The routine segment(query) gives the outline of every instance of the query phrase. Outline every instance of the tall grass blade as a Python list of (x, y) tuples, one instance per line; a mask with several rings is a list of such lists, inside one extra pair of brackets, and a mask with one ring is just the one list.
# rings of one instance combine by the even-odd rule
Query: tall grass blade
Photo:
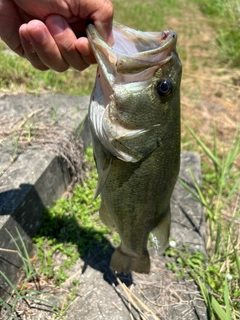
[(194, 132), (185, 122), (183, 122), (186, 128), (191, 134), (194, 138), (205, 153), (208, 157), (218, 169), (219, 170), (221, 170), (221, 165), (216, 156), (212, 152), (202, 141)]
[(231, 320), (230, 305), (229, 297), (229, 293), (228, 286), (227, 277), (225, 277), (224, 288), (224, 300), (226, 308), (226, 320)]
[(234, 247), (235, 262), (236, 261), (237, 269), (239, 276), (239, 280), (240, 278), (240, 259), (238, 253), (238, 252)]
[[(216, 126), (214, 123), (214, 130), (213, 128), (214, 136), (214, 143), (213, 152), (215, 159), (219, 159), (218, 155), (217, 140)], [(214, 161), (214, 166), (216, 175), (218, 178), (219, 174), (219, 168)]]
[(190, 168), (189, 169), (190, 173), (194, 183), (194, 187), (195, 187), (198, 193), (194, 192), (192, 188), (185, 182), (180, 178), (182, 177), (178, 177), (178, 181), (193, 197), (195, 199), (205, 207), (206, 207), (207, 210), (211, 212), (211, 208), (208, 205), (203, 194), (199, 185)]
[(227, 203), (229, 199), (231, 199), (232, 196), (237, 193), (240, 185), (240, 177), (239, 177), (236, 182), (235, 182), (233, 186), (229, 192), (225, 202)]
[(218, 223), (217, 228), (217, 233), (215, 247), (215, 254), (218, 254), (219, 252), (221, 237), (222, 227), (221, 223)]
[[(8, 233), (12, 240), (15, 246), (22, 261), (22, 263), (24, 267), (23, 267), (26, 272), (28, 270), (27, 266), (27, 262), (23, 255), (23, 254), (17, 242), (10, 232), (6, 229), (7, 234)], [(18, 233), (18, 237), (20, 235), (20, 238), (18, 239), (22, 239), (21, 235)], [(18, 231), (16, 227), (17, 233)]]
[(197, 281), (202, 294), (207, 308), (209, 317), (210, 319), (214, 319), (214, 315), (212, 314), (211, 301), (208, 291), (205, 286), (198, 277), (197, 280)]
[(178, 177), (178, 181), (193, 197), (193, 198), (201, 203), (201, 200), (198, 194), (195, 192), (193, 190), (186, 182), (183, 181), (181, 177)]
[(27, 275), (27, 276), (33, 271), (33, 267), (29, 256), (28, 251), (21, 235), (18, 229), (16, 228), (17, 233), (21, 243), (25, 256), (26, 265), (27, 267), (25, 271)]
[[(51, 302), (44, 299), (43, 299), (33, 296), (27, 294), (36, 294), (40, 295), (42, 293), (36, 290), (22, 290), (21, 293), (21, 298), (26, 298), (28, 300), (44, 304), (48, 306), (56, 308), (56, 306)], [(50, 294), (44, 293), (43, 292), (44, 296), (48, 297), (46, 296), (52, 297), (52, 295)], [(60, 299), (58, 298), (57, 298), (58, 300)]]
[[(4, 301), (1, 299), (0, 300), (0, 307), (1, 307), (6, 310), (6, 313), (7, 311), (8, 315), (11, 315), (11, 319), (10, 317), (6, 318), (6, 320), (10, 319), (13, 320), (18, 320), (19, 318), (12, 315), (12, 313), (13, 309)], [(0, 319), (2, 319), (1, 317)]]
[(220, 320), (229, 320), (232, 318), (227, 318), (227, 314), (226, 313), (222, 308), (221, 306), (217, 301), (211, 294), (207, 289), (205, 285), (203, 284), (199, 278), (197, 280), (201, 291), (206, 304), (209, 312), (209, 315), (210, 319), (215, 319), (213, 312), (215, 313)]
[(17, 289), (8, 278), (1, 270), (0, 273), (0, 274), (5, 280), (11, 288), (15, 294), (19, 297), (21, 297), (19, 291)]

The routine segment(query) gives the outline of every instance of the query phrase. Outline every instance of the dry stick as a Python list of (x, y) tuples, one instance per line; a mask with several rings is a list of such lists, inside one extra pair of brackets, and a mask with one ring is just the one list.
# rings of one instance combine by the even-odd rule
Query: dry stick
[[(127, 289), (126, 286), (124, 287), (121, 281), (116, 277), (117, 280), (120, 286), (126, 295), (128, 297), (123, 296), (123, 294), (118, 290), (114, 284), (113, 285), (115, 289), (121, 297), (125, 297), (123, 298), (128, 302), (128, 306), (130, 302), (131, 304), (135, 308), (138, 313), (139, 311), (140, 316), (143, 320), (147, 320), (144, 315), (143, 315), (141, 311), (132, 300), (132, 298), (131, 298), (126, 290)], [(133, 318), (131, 313), (132, 313), (129, 307), (130, 316), (131, 320)]]
[[(126, 294), (133, 305), (133, 306), (139, 310), (133, 300), (134, 298), (138, 304), (139, 304), (141, 308), (151, 314), (155, 320), (159, 320), (159, 318), (153, 313), (151, 309), (150, 309), (135, 295), (127, 288), (125, 284), (124, 285), (118, 277), (117, 280), (119, 284), (125, 293)], [(140, 310), (140, 314), (142, 314), (144, 318), (146, 318), (141, 311)]]
[(112, 302), (113, 306), (119, 310), (120, 312), (121, 310), (121, 308), (114, 302)]
[(18, 129), (22, 128), (25, 123), (32, 117), (36, 114), (44, 110), (42, 109), (44, 108), (39, 108), (41, 109), (38, 109), (34, 111), (24, 118), (22, 122), (19, 126)]
[(140, 288), (139, 291), (139, 292), (144, 298), (145, 299), (150, 303), (155, 306), (159, 307), (160, 306), (156, 303), (150, 300), (144, 293)]
[(132, 314), (132, 310), (131, 312), (132, 306), (131, 301), (129, 298), (128, 305), (128, 306), (130, 314), (129, 313), (131, 320), (134, 320), (134, 318)]
[(69, 282), (83, 272), (82, 271), (81, 269), (79, 270), (67, 279), (65, 283), (69, 283)]
[[(17, 128), (14, 128), (9, 131), (8, 134), (9, 135), (15, 132), (19, 132), (19, 131), (29, 119), (38, 113), (42, 111), (43, 111), (43, 109), (40, 109), (36, 110), (31, 113), (23, 119), (23, 120)], [(17, 120), (15, 124), (16, 124), (21, 120)]]
[(17, 250), (13, 250), (9, 249), (0, 248), (0, 252), (1, 251), (7, 252), (16, 253), (20, 255), (18, 251)]

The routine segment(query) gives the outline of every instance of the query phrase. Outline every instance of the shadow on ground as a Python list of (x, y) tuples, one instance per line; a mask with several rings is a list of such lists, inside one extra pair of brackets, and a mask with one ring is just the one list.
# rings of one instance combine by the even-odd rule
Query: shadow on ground
[(54, 244), (71, 244), (76, 245), (80, 256), (84, 263), (82, 270), (82, 275), (89, 266), (103, 274), (103, 279), (111, 285), (119, 285), (116, 279), (116, 275), (126, 286), (130, 286), (133, 282), (131, 274), (126, 275), (120, 274), (116, 274), (111, 270), (110, 265), (111, 256), (114, 250), (114, 248), (105, 236), (103, 232), (99, 232), (92, 227), (84, 227), (80, 225), (77, 219), (73, 216), (64, 215), (60, 217), (52, 217), (47, 209), (45, 210), (41, 229), (39, 233), (35, 235), (35, 239), (43, 236), (50, 240), (52, 240)]
[[(31, 184), (20, 184), (18, 189), (10, 189), (0, 193), (0, 270), (2, 274), (0, 274), (0, 298), (4, 298), (10, 294), (11, 288), (3, 275), (12, 283), (17, 283), (23, 262), (20, 255), (16, 250), (19, 252), (25, 257), (25, 247), (30, 257), (33, 253), (33, 246), (31, 238), (38, 228), (39, 230), (41, 214), (45, 207), (35, 187)], [(24, 248), (21, 241), (20, 235), (24, 244)]]

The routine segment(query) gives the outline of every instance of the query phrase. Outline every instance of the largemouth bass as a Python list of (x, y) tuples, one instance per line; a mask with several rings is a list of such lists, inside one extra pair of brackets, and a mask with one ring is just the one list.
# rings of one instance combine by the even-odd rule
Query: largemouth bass
[(120, 236), (122, 242), (112, 255), (110, 267), (116, 272), (126, 274), (132, 271), (143, 273), (150, 273), (150, 262), (147, 244), (150, 231), (156, 237), (158, 248), (163, 252), (168, 244), (171, 217), (170, 210), (170, 199), (179, 172), (180, 158), (180, 97), (181, 63), (176, 51), (177, 34), (171, 31), (157, 32), (145, 32), (137, 31), (115, 22), (113, 25), (114, 45), (111, 47), (102, 39), (93, 25), (87, 26), (87, 34), (98, 64), (98, 68), (95, 85), (91, 98), (89, 110), (89, 119), (94, 153), (98, 174), (98, 185), (95, 196), (101, 195), (101, 207), (99, 212), (102, 220), (109, 228), (116, 229)]

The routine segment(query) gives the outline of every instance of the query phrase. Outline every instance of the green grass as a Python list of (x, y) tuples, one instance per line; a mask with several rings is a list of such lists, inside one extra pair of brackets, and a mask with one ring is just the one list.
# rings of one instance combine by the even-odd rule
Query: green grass
[(0, 72), (1, 76), (0, 79), (0, 89), (8, 92), (19, 91), (23, 91), (37, 94), (46, 91), (78, 95), (88, 95), (91, 93), (94, 83), (96, 71), (96, 66), (92, 66), (82, 73), (72, 69), (67, 70), (65, 73), (58, 73), (51, 70), (43, 72), (32, 68), (28, 61), (14, 54), (10, 54), (3, 42), (0, 42)]
[(215, 0), (211, 1), (205, 0), (198, 0), (200, 7), (204, 13), (209, 19), (209, 22), (214, 28), (217, 32), (217, 43), (222, 60), (224, 62), (229, 66), (240, 67), (240, 39), (239, 35), (240, 25), (240, 4), (239, 0)]
[[(74, 189), (74, 193), (72, 199), (61, 199), (57, 201), (55, 205), (44, 212), (43, 216), (42, 227), (39, 233), (33, 238), (38, 251), (38, 257), (40, 265), (39, 272), (47, 278), (53, 278), (58, 285), (64, 282), (68, 276), (68, 271), (80, 256), (82, 259), (87, 251), (88, 253), (97, 248), (106, 252), (110, 250), (111, 246), (107, 236), (111, 236), (115, 242), (119, 242), (119, 237), (108, 229), (100, 220), (99, 216), (96, 212), (100, 206), (100, 197), (93, 201), (97, 180), (97, 175), (93, 159), (92, 150), (90, 147), (86, 152), (86, 157), (92, 168), (88, 173), (88, 178), (85, 180), (83, 185), (79, 185)], [(56, 253), (61, 256), (57, 269), (54, 257)]]
[(187, 129), (192, 135), (203, 154), (202, 159), (203, 178), (202, 187), (198, 185), (192, 173), (192, 177), (195, 183), (196, 192), (193, 192), (181, 179), (180, 182), (205, 208), (207, 225), (207, 257), (200, 252), (192, 253), (190, 249), (186, 247), (182, 248), (171, 248), (165, 253), (174, 258), (173, 262), (168, 263), (168, 268), (175, 272), (177, 276), (186, 277), (190, 276), (198, 283), (207, 306), (210, 319), (238, 319), (240, 316), (240, 304), (239, 306), (240, 292), (239, 282), (240, 276), (240, 265), (239, 252), (240, 240), (239, 227), (240, 213), (238, 196), (240, 192), (240, 172), (234, 165), (239, 156), (240, 142), (240, 138), (237, 131), (229, 148), (220, 155), (218, 151), (220, 147), (217, 143), (216, 134), (213, 135), (215, 141), (213, 150), (210, 150), (202, 140), (188, 126)]
[(182, 18), (181, 11), (181, 3), (175, 0), (171, 0), (167, 2), (163, 5), (161, 1), (157, 0), (147, 0), (142, 2), (138, 0), (129, 1), (113, 0), (114, 8), (115, 12), (114, 17), (115, 20), (135, 29), (146, 31), (161, 31), (165, 29), (171, 28), (168, 18), (170, 16), (174, 16), (180, 19)]
[[(16, 253), (20, 256), (22, 263), (22, 269), (24, 273), (24, 278), (18, 287), (10, 281), (6, 275), (0, 270), (0, 275), (5, 281), (9, 287), (12, 291), (12, 295), (8, 299), (4, 300), (0, 298), (0, 315), (4, 313), (4, 319), (14, 320), (19, 319), (17, 310), (19, 305), (23, 304), (23, 301), (27, 301), (28, 306), (30, 302), (33, 302), (42, 305), (48, 306), (52, 308), (52, 310), (58, 311), (58, 307), (55, 306), (48, 301), (47, 298), (49, 295), (38, 290), (28, 289), (27, 284), (31, 281), (37, 282), (36, 278), (38, 275), (32, 263), (27, 250), (24, 242), (18, 230), (16, 230), (20, 243), (19, 245), (12, 235), (6, 230), (13, 242), (16, 248)], [(40, 298), (39, 299), (39, 295), (43, 296), (47, 299)]]

